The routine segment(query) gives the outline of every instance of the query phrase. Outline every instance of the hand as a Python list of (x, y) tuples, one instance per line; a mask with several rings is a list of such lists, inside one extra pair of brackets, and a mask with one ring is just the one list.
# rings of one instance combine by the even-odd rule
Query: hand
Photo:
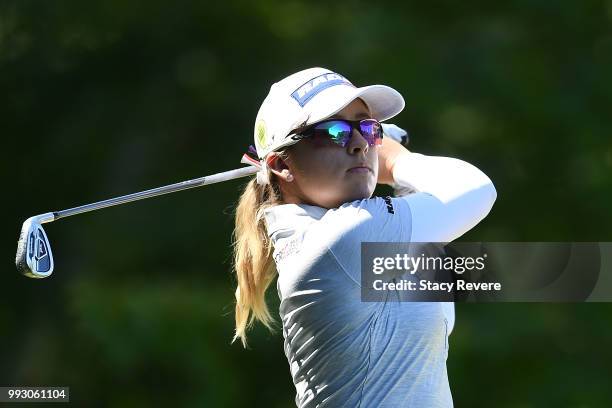
[(393, 124), (385, 123), (381, 123), (383, 129), (384, 137), (388, 137), (398, 142), (404, 146), (408, 148), (409, 139), (409, 135), (407, 131)]
[(406, 148), (396, 141), (388, 137), (383, 137), (382, 141), (382, 145), (378, 146), (378, 159), (379, 163), (378, 172), (378, 177), (377, 184), (386, 184), (390, 185), (394, 184), (393, 171), (395, 161), (400, 155), (410, 153)]

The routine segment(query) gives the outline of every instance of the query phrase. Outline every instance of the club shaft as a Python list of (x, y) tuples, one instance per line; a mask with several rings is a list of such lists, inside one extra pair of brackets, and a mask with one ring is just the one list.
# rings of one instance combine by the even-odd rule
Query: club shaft
[(254, 166), (249, 166), (207, 176), (156, 188), (109, 199), (68, 209), (53, 212), (54, 220), (100, 209), (158, 196), (171, 193), (203, 186), (211, 184), (247, 176), (257, 172), (258, 168)]

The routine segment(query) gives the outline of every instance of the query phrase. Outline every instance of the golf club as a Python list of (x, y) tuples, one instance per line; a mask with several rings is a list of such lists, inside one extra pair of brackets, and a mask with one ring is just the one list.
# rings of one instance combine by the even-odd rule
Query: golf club
[(54, 262), (51, 247), (47, 236), (41, 224), (55, 221), (59, 219), (83, 213), (175, 192), (247, 176), (256, 173), (259, 168), (255, 165), (256, 161), (243, 158), (240, 162), (253, 165), (207, 176), (122, 196), (63, 210), (45, 213), (28, 218), (23, 224), (18, 242), (15, 263), (19, 272), (30, 278), (46, 278), (52, 274), (54, 267)]
[[(54, 269), (54, 259), (48, 238), (41, 224), (51, 222), (74, 215), (166, 194), (247, 176), (255, 173), (260, 169), (260, 164), (256, 157), (256, 151), (252, 151), (252, 157), (248, 154), (243, 155), (241, 162), (249, 166), (190, 180), (135, 193), (63, 210), (45, 213), (28, 218), (23, 224), (18, 242), (15, 263), (19, 272), (30, 278), (45, 278), (51, 275)], [(392, 124), (382, 123), (384, 135), (391, 138), (406, 146), (409, 142), (409, 135), (405, 130)]]

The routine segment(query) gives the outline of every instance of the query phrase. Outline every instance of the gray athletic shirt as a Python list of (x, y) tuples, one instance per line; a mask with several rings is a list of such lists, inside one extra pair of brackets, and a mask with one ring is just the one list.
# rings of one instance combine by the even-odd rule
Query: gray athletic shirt
[(454, 304), (438, 302), (362, 302), (360, 284), (360, 242), (450, 242), (468, 231), (489, 213), (497, 194), (490, 179), (473, 165), (457, 159), (408, 153), (397, 159), (393, 173), (396, 191), (407, 194), (399, 197), (376, 197), (348, 202), (338, 208), (329, 209), (303, 204), (288, 204), (272, 207), (265, 211), (266, 226), (274, 246), (274, 257), (278, 272), (277, 286), (284, 339), (284, 348), (296, 390), (296, 407), (453, 407), (446, 367), (450, 334), (454, 325)]

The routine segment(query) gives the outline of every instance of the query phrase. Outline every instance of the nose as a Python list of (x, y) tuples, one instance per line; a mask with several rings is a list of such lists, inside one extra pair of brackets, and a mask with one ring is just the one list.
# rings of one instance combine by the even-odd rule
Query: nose
[(362, 152), (367, 154), (369, 147), (367, 140), (354, 128), (352, 135), (347, 146), (349, 154), (358, 154)]

